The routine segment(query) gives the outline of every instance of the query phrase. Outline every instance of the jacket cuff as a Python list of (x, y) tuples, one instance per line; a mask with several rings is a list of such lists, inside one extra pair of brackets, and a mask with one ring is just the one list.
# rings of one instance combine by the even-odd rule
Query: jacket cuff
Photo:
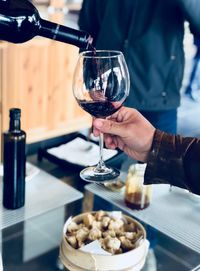
[(151, 151), (148, 157), (147, 166), (144, 179), (144, 184), (157, 184), (162, 183), (169, 184), (183, 188), (189, 189), (186, 183), (186, 178), (183, 165), (183, 161), (185, 154), (187, 150), (188, 144), (182, 144), (182, 137), (177, 135), (171, 135), (156, 129), (154, 136)]

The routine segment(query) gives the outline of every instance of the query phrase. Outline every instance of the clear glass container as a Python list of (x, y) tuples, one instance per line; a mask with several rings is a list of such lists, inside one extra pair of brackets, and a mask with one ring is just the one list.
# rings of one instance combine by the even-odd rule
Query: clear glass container
[(126, 181), (125, 196), (125, 203), (129, 208), (133, 209), (140, 210), (144, 209), (149, 206), (151, 200), (152, 194), (152, 185), (144, 185), (144, 174), (146, 166), (146, 164), (141, 164), (137, 163), (130, 166), (127, 177)]

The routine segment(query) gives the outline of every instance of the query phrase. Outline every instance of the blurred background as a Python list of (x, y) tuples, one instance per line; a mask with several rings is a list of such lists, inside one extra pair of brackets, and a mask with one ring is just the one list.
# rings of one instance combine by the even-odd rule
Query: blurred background
[[(37, 216), (32, 220), (25, 221), (23, 225), (17, 224), (20, 234), (16, 233), (16, 228), (13, 228), (15, 243), (9, 235), (12, 229), (8, 228), (3, 234), (5, 260), (10, 270), (38, 270), (38, 262), (44, 266), (43, 270), (63, 270), (63, 266), (58, 259), (58, 246), (64, 221), (64, 216), (82, 210), (92, 209), (93, 205), (98, 209), (105, 207), (112, 210), (113, 206), (107, 201), (101, 201), (88, 191), (84, 192), (85, 183), (79, 177), (80, 166), (73, 169), (71, 165), (64, 170), (60, 163), (51, 163), (42, 157), (49, 158), (48, 153), (44, 150), (68, 141), (71, 135), (80, 132), (85, 135), (89, 134), (91, 126), (91, 117), (79, 107), (73, 95), (72, 84), (74, 70), (78, 56), (79, 49), (73, 46), (43, 38), (37, 37), (28, 42), (18, 45), (0, 41), (0, 127), (1, 133), (8, 129), (9, 121), (9, 109), (13, 107), (21, 108), (22, 114), (21, 122), (22, 128), (27, 134), (27, 149), (28, 161), (56, 177), (52, 182), (58, 185), (57, 179), (72, 186), (85, 193), (87, 200), (70, 205), (46, 214), (42, 218), (42, 225)], [(197, 62), (196, 72), (191, 85), (191, 93), (186, 92), (190, 80), (197, 48), (194, 44), (194, 38), (189, 29), (189, 25), (185, 22), (184, 50), (185, 54), (185, 67), (181, 90), (181, 105), (178, 110), (178, 133), (183, 135), (200, 137), (200, 127), (199, 123), (200, 109), (200, 68)], [(157, 232), (150, 230), (149, 235), (152, 243), (156, 243), (156, 257), (159, 258), (158, 270), (174, 270), (179, 271), (198, 270), (200, 269), (192, 269), (198, 260), (200, 255), (187, 248), (159, 233), (159, 241), (157, 246)], [(34, 0), (33, 2), (37, 7), (42, 18), (74, 28), (78, 28), (78, 17), (82, 2), (81, 0)], [(192, 235), (189, 214), (195, 216), (199, 206), (199, 198), (195, 201), (191, 194), (185, 191), (181, 192), (167, 187), (167, 191), (173, 192), (181, 204), (171, 204), (172, 210), (176, 205), (187, 211), (187, 222), (182, 223), (188, 225), (188, 236)], [(56, 189), (52, 187), (53, 192), (48, 192), (49, 185), (45, 183), (43, 189), (37, 190), (37, 197), (30, 189), (33, 200), (33, 205), (42, 209), (42, 204), (38, 204), (39, 195), (47, 204), (54, 206), (54, 200), (59, 200), (59, 196), (55, 196)], [(157, 271), (156, 259), (152, 248), (145, 271)], [(29, 164), (30, 170), (27, 170), (27, 176), (37, 176), (39, 170)], [(186, 204), (195, 208), (188, 211), (183, 205), (187, 196)], [(42, 183), (46, 177), (38, 175), (38, 183)], [(20, 243), (23, 248), (23, 258), (18, 252)], [(120, 154), (117, 161), (113, 159), (113, 164), (122, 163)], [(26, 233), (23, 241), (20, 235), (24, 227)], [(65, 201), (70, 199), (70, 193), (63, 196)], [(195, 231), (193, 240), (199, 240), (195, 235), (198, 230)], [(50, 175), (46, 175), (47, 181), (51, 180)], [(16, 263), (16, 258), (18, 262), (18, 268), (12, 262)], [(46, 194), (51, 198), (45, 201)], [(104, 188), (98, 186), (97, 192)], [(198, 215), (194, 221), (199, 226), (197, 221)], [(51, 237), (47, 236), (46, 228)], [(162, 211), (156, 213), (159, 217)], [(176, 216), (175, 223), (179, 222)], [(10, 256), (15, 258), (10, 261)], [(163, 220), (155, 218), (159, 222)], [(63, 186), (59, 189), (64, 191)], [(50, 216), (49, 221), (46, 215)], [(78, 158), (83, 160), (83, 156)]]
[[(0, 79), (1, 83), (0, 87), (1, 95), (1, 132), (8, 128), (8, 116), (9, 108), (14, 107), (19, 107), (22, 111), (22, 128), (27, 132), (28, 153), (36, 151), (42, 145), (52, 139), (61, 137), (76, 131), (87, 129), (91, 124), (91, 117), (86, 113), (77, 105), (72, 93), (72, 80), (74, 68), (78, 57), (78, 48), (70, 45), (52, 41), (47, 39), (37, 37), (26, 43), (18, 45), (5, 42), (0, 42)], [(198, 88), (198, 72), (193, 84), (194, 89), (192, 98), (185, 94), (185, 89), (188, 83), (192, 67), (193, 59), (196, 49), (193, 43), (193, 35), (191, 34), (187, 23), (185, 23), (185, 36), (184, 43), (186, 63), (184, 76), (181, 93), (182, 97), (181, 101), (181, 105), (178, 111), (178, 132), (184, 135), (196, 136), (200, 136), (200, 130), (197, 116), (200, 112), (199, 101), (200, 103), (200, 91)], [(42, 18), (47, 18), (52, 21), (66, 25), (74, 28), (78, 28), (77, 24), (78, 16), (82, 1), (80, 0), (34, 0), (33, 3), (36, 4)]]

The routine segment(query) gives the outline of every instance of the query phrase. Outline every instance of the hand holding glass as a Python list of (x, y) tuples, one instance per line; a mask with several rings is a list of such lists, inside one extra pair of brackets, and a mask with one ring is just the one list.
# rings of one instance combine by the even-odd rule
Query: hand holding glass
[[(111, 115), (119, 109), (129, 94), (130, 83), (128, 69), (123, 54), (118, 51), (105, 51), (98, 50), (96, 51), (87, 51), (80, 54), (74, 73), (73, 88), (74, 95), (80, 106), (94, 117), (105, 118)], [(103, 133), (100, 136), (100, 160), (96, 167), (88, 167), (82, 170), (80, 174), (81, 178), (90, 182), (104, 182), (111, 181), (119, 176), (119, 170), (112, 168), (106, 166), (103, 160)]]

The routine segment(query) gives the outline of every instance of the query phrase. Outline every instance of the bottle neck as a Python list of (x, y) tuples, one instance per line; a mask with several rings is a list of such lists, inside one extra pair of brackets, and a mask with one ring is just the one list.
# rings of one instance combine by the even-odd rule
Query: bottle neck
[(9, 127), (9, 131), (19, 131), (21, 128), (21, 124), (20, 119), (12, 119), (11, 117)]
[(92, 42), (92, 38), (91, 37), (88, 33), (67, 27), (42, 19), (40, 19), (40, 24), (39, 31), (38, 35), (55, 40), (63, 42), (74, 45), (80, 48), (85, 49), (89, 48)]

